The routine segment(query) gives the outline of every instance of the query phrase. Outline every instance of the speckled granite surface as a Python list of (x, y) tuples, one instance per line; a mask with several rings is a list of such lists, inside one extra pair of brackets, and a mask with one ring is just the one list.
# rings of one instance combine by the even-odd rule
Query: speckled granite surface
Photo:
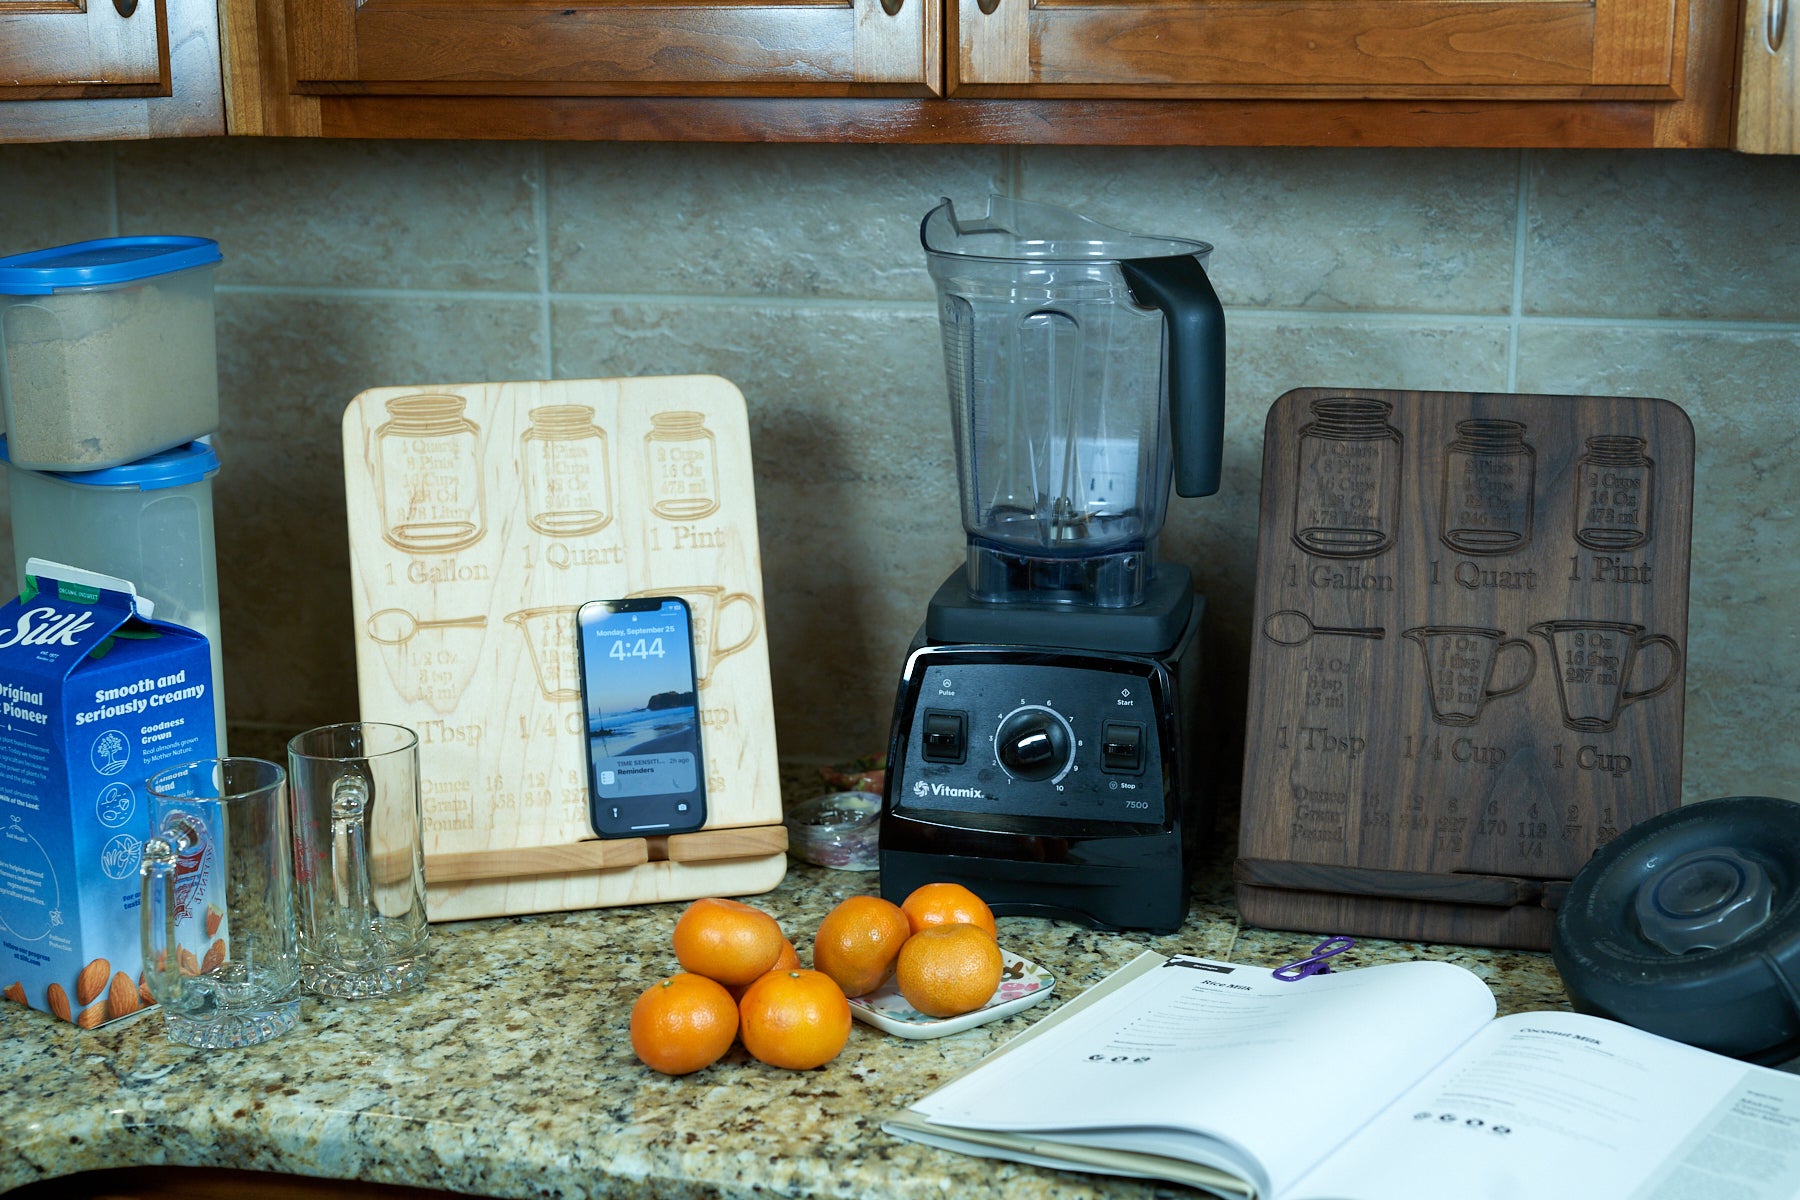
[[(424, 992), (390, 1002), (306, 999), (301, 1028), (259, 1048), (195, 1051), (164, 1039), (158, 1012), (88, 1033), (12, 1004), (0, 1003), (0, 1190), (83, 1170), (128, 1165), (211, 1165), (411, 1185), (488, 1196), (744, 1197), (752, 1194), (852, 1198), (999, 1195), (1035, 1200), (1168, 1195), (1170, 1188), (996, 1163), (900, 1142), (878, 1130), (881, 1116), (910, 1102), (1149, 946), (1275, 966), (1303, 954), (1316, 937), (1237, 928), (1222, 853), (1198, 889), (1188, 924), (1176, 935), (1148, 938), (1102, 933), (1036, 919), (1002, 918), (1002, 942), (1048, 967), (1059, 981), (1052, 1001), (1000, 1022), (934, 1041), (906, 1041), (857, 1023), (844, 1054), (817, 1071), (798, 1073), (764, 1067), (738, 1048), (704, 1072), (673, 1080), (639, 1065), (628, 1044), (628, 1008), (641, 988), (678, 968), (668, 944), (680, 903), (433, 926), (433, 970)], [(1448, 958), (1476, 970), (1497, 991), (1502, 1011), (1567, 1006), (1547, 955), (1364, 941), (1351, 954), (1352, 965), (1423, 956)], [(755, 902), (776, 914), (806, 960), (817, 921), (846, 894), (875, 890), (876, 876), (794, 864), (778, 889)]]

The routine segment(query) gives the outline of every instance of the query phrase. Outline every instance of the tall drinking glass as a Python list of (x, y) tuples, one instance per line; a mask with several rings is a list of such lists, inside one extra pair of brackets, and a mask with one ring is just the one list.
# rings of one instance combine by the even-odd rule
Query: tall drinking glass
[(316, 728), (293, 738), (288, 747), (294, 824), (301, 973), (305, 989), (316, 994), (352, 998), (395, 994), (419, 985), (426, 977), (428, 962), (426, 901), (417, 736), (404, 726), (371, 722), (353, 722)]

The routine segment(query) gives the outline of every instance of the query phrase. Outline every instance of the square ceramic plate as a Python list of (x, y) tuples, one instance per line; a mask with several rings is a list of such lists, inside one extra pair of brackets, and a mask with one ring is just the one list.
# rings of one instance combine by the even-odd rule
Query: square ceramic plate
[(1054, 988), (1054, 976), (1044, 967), (1001, 948), (1003, 967), (1001, 983), (994, 996), (983, 1007), (954, 1017), (934, 1018), (919, 1012), (907, 1003), (892, 980), (875, 991), (849, 1001), (853, 1017), (887, 1032), (908, 1039), (931, 1039), (959, 1032), (1018, 1012), (1049, 996)]

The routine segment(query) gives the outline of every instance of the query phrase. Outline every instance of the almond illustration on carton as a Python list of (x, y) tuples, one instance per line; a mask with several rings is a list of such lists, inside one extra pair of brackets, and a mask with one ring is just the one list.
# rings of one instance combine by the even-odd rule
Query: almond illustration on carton
[(108, 1019), (107, 1012), (107, 1004), (103, 1002), (98, 1002), (82, 1010), (75, 1023), (81, 1028), (90, 1030), (97, 1027)]
[(88, 1005), (106, 989), (112, 973), (109, 961), (103, 958), (96, 958), (88, 963), (79, 974), (76, 984), (76, 1002), (82, 1005)]
[(210, 938), (215, 937), (222, 921), (222, 912), (214, 905), (208, 904), (206, 911), (204, 924), (206, 936)]
[(6, 998), (20, 1004), (28, 1004), (26, 994), (22, 982), (15, 982), (3, 990)]
[(114, 976), (107, 994), (106, 1005), (107, 1019), (114, 1019), (128, 1015), (136, 1011), (141, 1007), (137, 985), (125, 972), (118, 972)]
[(156, 1003), (153, 994), (144, 976), (140, 975), (137, 987), (137, 992), (140, 1006), (147, 1007)]
[(181, 974), (188, 976), (195, 976), (199, 974), (201, 969), (199, 961), (190, 949), (184, 947), (179, 947), (177, 957), (178, 967)]
[(207, 951), (201, 963), (202, 973), (210, 973), (216, 970), (226, 962), (226, 946), (223, 939), (215, 939)]
[(52, 983), (48, 986), (46, 994), (49, 1011), (60, 1019), (68, 1021), (73, 1019), (71, 1005), (66, 992), (59, 983)]

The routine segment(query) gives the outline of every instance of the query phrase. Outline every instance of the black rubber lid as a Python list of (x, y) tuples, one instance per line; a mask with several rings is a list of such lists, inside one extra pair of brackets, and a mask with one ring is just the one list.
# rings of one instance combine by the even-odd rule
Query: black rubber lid
[(1800, 1053), (1800, 831), (1800, 804), (1772, 797), (1744, 796), (1697, 802), (1642, 822), (1601, 848), (1574, 878), (1554, 924), (1552, 957), (1576, 1008), (1709, 1050), (1754, 1061), (1783, 1061)]

